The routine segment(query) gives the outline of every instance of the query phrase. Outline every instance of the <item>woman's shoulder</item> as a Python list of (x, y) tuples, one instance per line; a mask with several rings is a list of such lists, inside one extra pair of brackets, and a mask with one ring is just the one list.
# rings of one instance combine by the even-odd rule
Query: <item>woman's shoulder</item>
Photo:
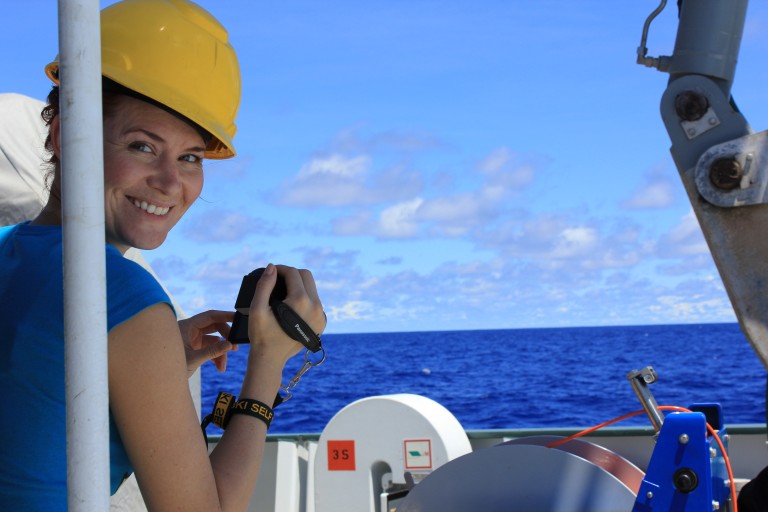
[(110, 286), (114, 283), (119, 289), (123, 291), (135, 289), (142, 290), (151, 290), (158, 289), (162, 291), (162, 287), (158, 281), (152, 273), (137, 262), (125, 257), (118, 251), (111, 246), (107, 246), (106, 256), (107, 274), (107, 281)]
[(62, 227), (58, 225), (34, 225), (28, 220), (16, 224), (0, 226), (0, 240), (19, 236), (39, 241), (49, 239), (60, 242), (62, 234)]
[(18, 224), (12, 225), (0, 226), (0, 243), (3, 243), (14, 236), (14, 235), (18, 230), (20, 225)]
[(149, 306), (158, 303), (166, 303), (174, 310), (172, 301), (160, 283), (152, 273), (137, 262), (125, 257), (113, 247), (108, 246), (106, 255), (107, 265), (107, 293), (109, 317), (108, 322), (110, 330), (117, 325)]
[(21, 223), (0, 227), (0, 256), (4, 258), (32, 259), (36, 261), (47, 261), (61, 258), (61, 226), (33, 225), (28, 220)]

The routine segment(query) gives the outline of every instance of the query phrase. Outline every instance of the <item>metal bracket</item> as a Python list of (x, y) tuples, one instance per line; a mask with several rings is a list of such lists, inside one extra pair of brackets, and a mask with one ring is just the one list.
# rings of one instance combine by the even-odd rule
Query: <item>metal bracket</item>
[[(694, 412), (669, 414), (659, 435), (644, 478), (638, 492), (632, 512), (682, 512), (726, 509), (730, 494), (723, 454), (713, 439), (707, 435), (705, 415), (693, 405)], [(727, 438), (724, 426), (719, 433), (727, 451)], [(721, 416), (719, 405), (716, 413)]]
[(717, 115), (717, 114), (713, 108), (709, 108), (703, 116), (699, 119), (691, 121), (681, 121), (681, 126), (686, 136), (690, 140), (716, 127), (721, 123)]
[(640, 401), (656, 432), (660, 431), (664, 421), (664, 417), (658, 408), (658, 405), (648, 386), (658, 380), (658, 376), (652, 367), (649, 366), (641, 370), (634, 370), (627, 373), (626, 377), (630, 382), (635, 393)]
[(766, 192), (768, 185), (768, 133), (764, 131), (745, 136), (713, 146), (700, 157), (695, 170), (695, 180), (698, 191), (709, 203), (722, 207), (734, 207), (768, 203)]

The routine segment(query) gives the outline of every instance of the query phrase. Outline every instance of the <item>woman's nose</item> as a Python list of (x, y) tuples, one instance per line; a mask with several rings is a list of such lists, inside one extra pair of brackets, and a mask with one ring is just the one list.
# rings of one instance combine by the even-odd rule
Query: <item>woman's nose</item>
[(178, 161), (174, 158), (163, 156), (156, 161), (156, 172), (151, 175), (150, 184), (168, 194), (172, 193), (181, 188), (181, 174)]

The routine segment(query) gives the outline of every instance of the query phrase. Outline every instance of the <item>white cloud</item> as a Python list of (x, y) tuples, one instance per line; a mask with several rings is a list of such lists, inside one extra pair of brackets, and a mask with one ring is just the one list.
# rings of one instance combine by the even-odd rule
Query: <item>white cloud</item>
[(340, 306), (331, 306), (326, 309), (326, 313), (328, 317), (329, 322), (335, 321), (356, 320), (365, 320), (372, 317), (372, 311), (376, 309), (373, 304), (363, 301), (349, 301)]
[(303, 253), (302, 259), (303, 265), (310, 270), (314, 268), (333, 269), (346, 269), (354, 265), (359, 251), (353, 250), (339, 251), (331, 247), (328, 246), (324, 247), (305, 247), (299, 248), (296, 250)]
[(254, 233), (267, 234), (275, 234), (273, 223), (260, 218), (247, 215), (241, 212), (228, 209), (217, 208), (207, 208), (204, 213), (199, 213), (188, 219), (184, 219), (180, 228), (185, 238), (199, 242), (213, 243), (239, 241)]
[(417, 235), (419, 231), (419, 227), (416, 221), (416, 213), (423, 203), (423, 199), (416, 198), (409, 201), (397, 204), (383, 210), (380, 215), (378, 225), (377, 234), (384, 238), (411, 238)]
[[(244, 275), (249, 273), (256, 268), (263, 266), (268, 262), (264, 254), (253, 252), (249, 246), (243, 246), (240, 251), (225, 260), (213, 261), (206, 261), (193, 268), (189, 279), (201, 281), (210, 284), (218, 285), (221, 281), (235, 282), (239, 285)], [(233, 296), (232, 303), (236, 299)]]
[[(501, 147), (476, 164), (478, 172), (473, 175), (481, 180), (473, 190), (430, 198), (422, 194), (401, 199), (397, 202), (388, 206), (384, 205), (379, 212), (372, 203), (370, 209), (357, 211), (333, 220), (333, 230), (335, 234), (351, 236), (367, 234), (385, 238), (442, 237), (454, 238), (464, 236), (471, 231), (492, 225), (498, 220), (504, 209), (509, 209), (509, 200), (533, 180), (534, 170), (531, 165), (515, 165), (510, 151)], [(397, 190), (401, 193), (419, 188), (413, 182), (409, 188), (402, 185), (409, 182), (403, 178), (401, 169), (395, 168), (376, 175), (377, 190)], [(381, 191), (368, 196), (376, 199), (385, 199)], [(361, 203), (362, 190), (355, 194), (357, 204)], [(447, 183), (443, 174), (439, 183)]]
[(483, 201), (480, 194), (465, 193), (448, 197), (433, 199), (424, 202), (419, 216), (424, 220), (442, 222), (451, 224), (459, 221), (463, 224), (474, 223), (479, 214), (489, 210), (489, 206), (487, 202)]
[[(341, 251), (328, 247), (305, 247), (293, 250), (303, 252), (306, 263), (313, 273), (329, 319), (329, 332), (388, 331), (422, 329), (449, 329), (579, 325), (731, 321), (733, 317), (726, 295), (718, 279), (709, 272), (701, 278), (696, 270), (687, 281), (642, 275), (632, 266), (644, 260), (637, 236), (625, 236), (623, 243), (611, 248), (620, 231), (611, 232), (592, 224), (549, 217), (529, 220), (525, 233), (536, 248), (515, 256), (499, 250), (499, 257), (451, 262), (455, 255), (450, 249), (435, 257), (432, 270), (416, 271), (380, 266), (364, 270), (357, 263), (363, 251)], [(246, 247), (231, 260), (207, 261), (197, 264), (173, 264), (172, 274), (179, 276), (187, 266), (188, 272), (180, 281), (186, 288), (177, 298), (183, 299), (182, 306), (192, 314), (203, 308), (231, 309), (243, 274), (261, 264), (264, 259)], [(553, 238), (546, 241), (532, 237), (537, 227)], [(403, 207), (401, 220), (408, 226), (408, 208)], [(470, 243), (457, 240), (451, 244)]]
[(332, 232), (338, 236), (357, 236), (374, 233), (371, 225), (372, 221), (372, 213), (367, 210), (358, 210), (352, 214), (344, 217), (337, 218), (332, 221)]
[(670, 177), (666, 169), (658, 168), (646, 173), (644, 179), (644, 183), (639, 186), (632, 194), (629, 198), (622, 202), (621, 207), (628, 209), (659, 209), (666, 208), (674, 204), (676, 192), (677, 188), (681, 186), (679, 180), (675, 181)]
[(658, 209), (668, 207), (674, 203), (674, 188), (671, 182), (667, 181), (646, 184), (642, 189), (638, 190), (626, 201), (622, 204), (625, 208), (632, 209)]
[(349, 157), (339, 154), (332, 154), (325, 156), (315, 158), (303, 166), (299, 172), (299, 178), (304, 178), (315, 175), (331, 175), (346, 178), (355, 178), (364, 174), (368, 171), (371, 159), (365, 155), (354, 157)]
[[(411, 330), (415, 325), (427, 329), (465, 329), (508, 326), (512, 327), (619, 324), (732, 321), (733, 317), (727, 298), (715, 279), (692, 279), (678, 285), (638, 277), (631, 269), (614, 272), (605, 269), (591, 270), (576, 266), (565, 266), (559, 269), (549, 269), (529, 261), (500, 258), (486, 261), (478, 260), (462, 263), (444, 263), (427, 272), (400, 271), (381, 276), (368, 285), (364, 276), (357, 274), (342, 287), (337, 287), (327, 299), (326, 304), (342, 304), (333, 310), (338, 320), (334, 328), (344, 331), (344, 318), (361, 318), (370, 313), (364, 324), (375, 330)], [(362, 302), (372, 309), (359, 312), (358, 302)], [(353, 312), (347, 316), (343, 314), (348, 308)], [(349, 321), (346, 326), (362, 325)]]
[(664, 295), (657, 297), (658, 307), (657, 311), (664, 311), (667, 317), (680, 322), (708, 322), (712, 319), (721, 319), (729, 317), (733, 317), (733, 309), (726, 297), (713, 297), (699, 294), (692, 296)]
[(197, 313), (211, 308), (208, 302), (208, 297), (205, 295), (198, 295), (192, 297), (187, 301), (182, 309), (190, 316)]
[(510, 160), (511, 156), (509, 149), (501, 147), (495, 150), (478, 162), (477, 167), (483, 172), (492, 173), (497, 172), (503, 168)]
[(339, 132), (328, 149), (319, 153), (301, 167), (294, 177), (287, 179), (273, 195), (273, 200), (280, 204), (303, 208), (381, 205), (386, 203), (402, 201), (420, 194), (423, 188), (422, 173), (415, 171), (402, 162), (409, 162), (414, 153), (426, 151), (440, 146), (439, 141), (429, 135), (404, 134), (391, 131), (378, 133), (365, 137), (360, 136), (360, 127), (352, 127)]
[(584, 226), (575, 226), (562, 229), (554, 243), (554, 248), (550, 256), (557, 258), (572, 258), (576, 256), (585, 255), (593, 251), (598, 243), (598, 237), (595, 229)]
[(670, 232), (660, 238), (657, 248), (657, 255), (663, 258), (671, 258), (710, 255), (709, 250), (693, 210), (689, 210), (680, 220), (679, 224), (673, 228)]
[(286, 205), (305, 208), (326, 207), (338, 207), (379, 204), (390, 201), (396, 201), (411, 197), (422, 189), (421, 175), (400, 165), (388, 167), (382, 170), (372, 170), (370, 156), (347, 157), (336, 154), (329, 157), (317, 158), (304, 165), (296, 176), (284, 182), (274, 196), (276, 202)]
[[(487, 176), (488, 182), (484, 187), (486, 196), (493, 192), (503, 192), (507, 194), (511, 194), (528, 185), (533, 181), (536, 167), (529, 163), (522, 162), (518, 155), (513, 154), (508, 148), (502, 147), (495, 150), (477, 163), (477, 169), (483, 174)], [(501, 196), (495, 199), (500, 200)]]
[(537, 267), (555, 270), (567, 267), (570, 272), (585, 271), (593, 272), (613, 268), (632, 267), (651, 254), (653, 244), (642, 239), (634, 226), (625, 222), (610, 226), (594, 220), (581, 219), (578, 212), (569, 215), (565, 212), (559, 214), (544, 214), (531, 218), (523, 216), (519, 219), (511, 219), (473, 231), (473, 238), (480, 247), (497, 252), (505, 257), (529, 261)]

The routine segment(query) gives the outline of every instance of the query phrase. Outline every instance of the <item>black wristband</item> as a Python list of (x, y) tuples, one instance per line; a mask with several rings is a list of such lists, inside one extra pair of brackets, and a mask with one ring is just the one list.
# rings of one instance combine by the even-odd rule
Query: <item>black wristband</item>
[[(274, 413), (272, 408), (265, 404), (259, 401), (250, 399), (242, 399), (236, 401), (236, 397), (226, 392), (220, 392), (217, 397), (212, 413), (207, 416), (203, 421), (202, 426), (204, 434), (208, 424), (213, 423), (224, 431), (231, 419), (232, 414), (243, 414), (255, 417), (263, 421), (269, 429)], [(277, 405), (282, 402), (282, 397), (278, 394), (275, 403)]]
[(225, 392), (220, 392), (217, 397), (211, 417), (211, 421), (217, 426), (222, 429), (225, 429), (231, 415), (233, 406), (235, 405), (235, 397), (232, 395)]
[(232, 414), (243, 414), (257, 418), (265, 423), (268, 429), (270, 427), (274, 412), (269, 406), (260, 401), (249, 399), (239, 399), (231, 410)]

